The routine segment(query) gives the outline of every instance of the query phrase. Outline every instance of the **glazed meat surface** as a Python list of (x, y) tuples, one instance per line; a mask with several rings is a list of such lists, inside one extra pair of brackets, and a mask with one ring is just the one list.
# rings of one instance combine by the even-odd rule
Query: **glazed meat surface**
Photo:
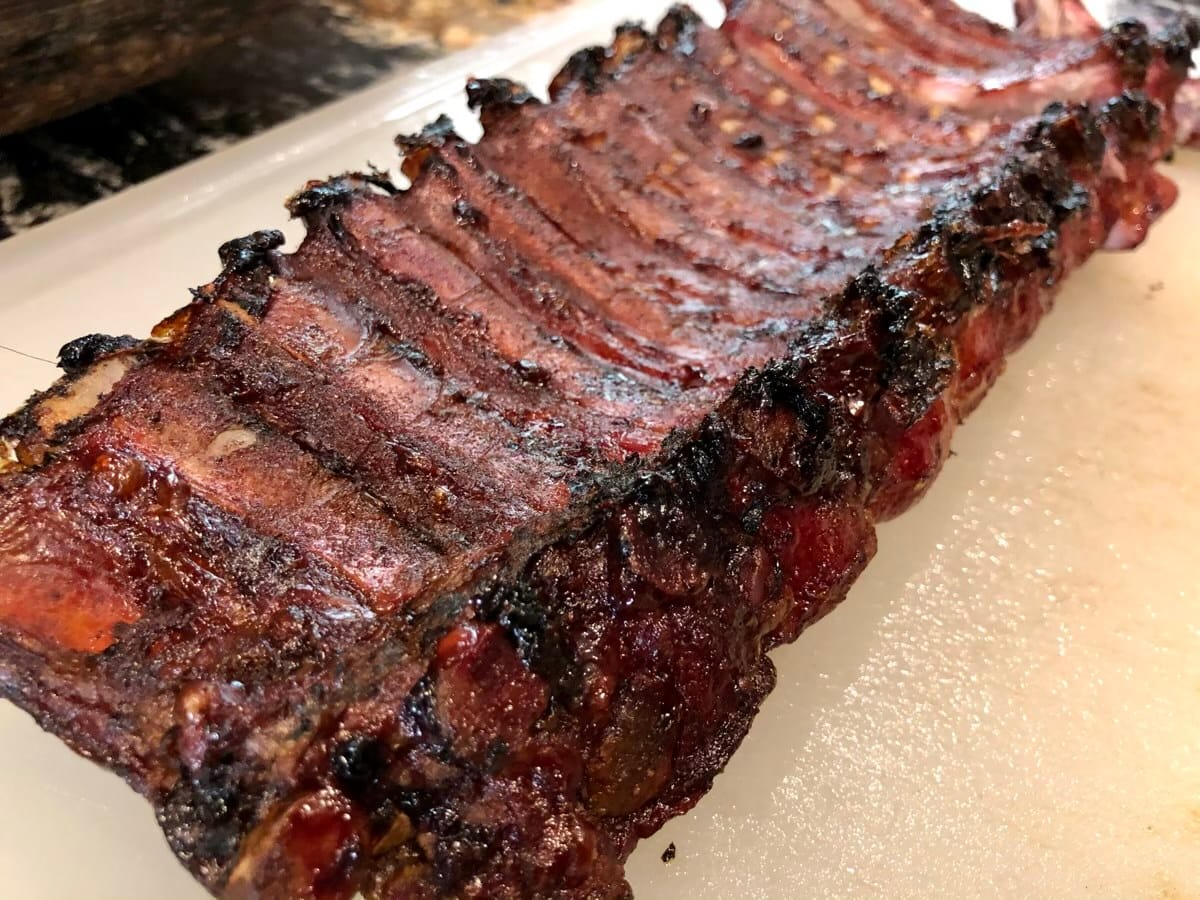
[(621, 865), (637, 841), (698, 801), (740, 741), (774, 679), (767, 653), (837, 605), (874, 552), (874, 525), (917, 501), (946, 458), (951, 436), (1050, 306), (1061, 279), (1097, 249), (1134, 247), (1176, 194), (1153, 164), (1171, 152), (1177, 131), (1172, 105), (1199, 33), (1193, 24), (1004, 31), (943, 1), (742, 0), (715, 30), (679, 7), (653, 31), (624, 26), (609, 47), (581, 50), (555, 78), (548, 103), (503, 79), (470, 83), (486, 136), (468, 144), (445, 119), (399, 142), (407, 189), (373, 173), (311, 183), (289, 203), (308, 231), (296, 252), (281, 253), (282, 235), (263, 231), (221, 247), (222, 274), (145, 340), (88, 336), (63, 348), (64, 379), (3, 422), (0, 440), (0, 691), (83, 754), (118, 772), (151, 801), (174, 852), (214, 895), (233, 898), (627, 897)]

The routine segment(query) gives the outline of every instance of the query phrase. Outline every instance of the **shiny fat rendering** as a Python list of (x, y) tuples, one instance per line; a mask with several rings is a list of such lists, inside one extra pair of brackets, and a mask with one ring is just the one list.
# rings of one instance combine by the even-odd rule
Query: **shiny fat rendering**
[(4, 422), (0, 447), (0, 690), (81, 753), (117, 771), (150, 800), (177, 856), (215, 895), (232, 898), (628, 897), (621, 864), (637, 841), (698, 801), (742, 738), (774, 679), (767, 653), (838, 604), (874, 551), (874, 525), (918, 499), (947, 456), (950, 437), (1049, 307), (1061, 279), (1097, 249), (1134, 247), (1176, 194), (1154, 165), (1174, 144), (1173, 102), (1198, 32), (1186, 22), (1151, 33), (1134, 23), (1059, 37), (1001, 30), (943, 1), (744, 0), (714, 30), (680, 7), (652, 33), (634, 26), (569, 60), (544, 103), (509, 81), (471, 83), (486, 135), (470, 145), (445, 120), (399, 142), (411, 187), (400, 192), (376, 173), (311, 184), (289, 203), (308, 228), (299, 250), (283, 255), (279, 234), (264, 231), (222, 246), (223, 273), (145, 341), (88, 336), (63, 348), (64, 379)]

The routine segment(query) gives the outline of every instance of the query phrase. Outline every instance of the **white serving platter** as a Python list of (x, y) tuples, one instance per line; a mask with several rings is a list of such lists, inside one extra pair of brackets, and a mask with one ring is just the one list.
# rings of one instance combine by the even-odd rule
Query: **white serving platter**
[[(880, 553), (843, 608), (776, 655), (780, 683), (741, 750), (701, 806), (644, 843), (629, 864), (639, 898), (1091, 898), (1200, 899), (1200, 392), (1200, 156), (1184, 153), (1172, 168), (1185, 198), (1140, 251), (1098, 258), (1070, 280), (1057, 309), (956, 440), (957, 455), (921, 506), (880, 533)], [(61, 343), (89, 331), (142, 334), (217, 271), (215, 247), (232, 236), (286, 224), (281, 201), (309, 179), (394, 161), (391, 139), (445, 111), (465, 116), (460, 87), (467, 74), (508, 74), (539, 86), (580, 45), (602, 41), (619, 20), (656, 17), (668, 4), (657, 0), (587, 0), (464, 55), (447, 58), (0, 245), (0, 408), (9, 410), (56, 375), (50, 363)], [(0, 897), (4, 900), (187, 900), (206, 896), (172, 858), (145, 803), (113, 776), (72, 755), (11, 705), (0, 704)], [(670, 864), (659, 857), (672, 841), (678, 853)]]

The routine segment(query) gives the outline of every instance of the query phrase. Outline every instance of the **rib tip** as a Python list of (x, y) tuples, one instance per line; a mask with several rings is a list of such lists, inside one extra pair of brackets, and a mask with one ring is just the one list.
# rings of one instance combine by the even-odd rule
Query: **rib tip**
[(538, 102), (536, 97), (521, 83), (505, 78), (473, 78), (468, 81), (466, 88), (469, 109), (480, 111), (503, 110)]

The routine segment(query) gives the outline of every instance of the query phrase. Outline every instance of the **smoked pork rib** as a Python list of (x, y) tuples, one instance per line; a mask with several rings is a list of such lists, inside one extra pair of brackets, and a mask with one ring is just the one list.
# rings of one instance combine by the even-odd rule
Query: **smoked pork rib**
[(1174, 186), (1152, 168), (1173, 146), (1172, 100), (1198, 36), (1190, 22), (1151, 33), (1134, 23), (1061, 39), (999, 30), (946, 4), (746, 0), (715, 31), (679, 7), (652, 33), (633, 26), (569, 61), (543, 104), (511, 81), (472, 82), (486, 136), (470, 145), (444, 120), (400, 142), (408, 190), (372, 173), (311, 184), (290, 202), (308, 235), (295, 253), (280, 254), (281, 235), (264, 231), (222, 246), (223, 273), (145, 341), (88, 336), (63, 348), (64, 380), (3, 422), (0, 473), (0, 690), (81, 753), (115, 770), (151, 800), (177, 856), (215, 895), (246, 898), (627, 897), (621, 864), (637, 841), (698, 800), (739, 742), (774, 678), (767, 652), (834, 607), (874, 552), (874, 524), (916, 501), (946, 458), (950, 436), (1048, 308), (1061, 279), (1099, 247), (1132, 247), (1174, 199)]

